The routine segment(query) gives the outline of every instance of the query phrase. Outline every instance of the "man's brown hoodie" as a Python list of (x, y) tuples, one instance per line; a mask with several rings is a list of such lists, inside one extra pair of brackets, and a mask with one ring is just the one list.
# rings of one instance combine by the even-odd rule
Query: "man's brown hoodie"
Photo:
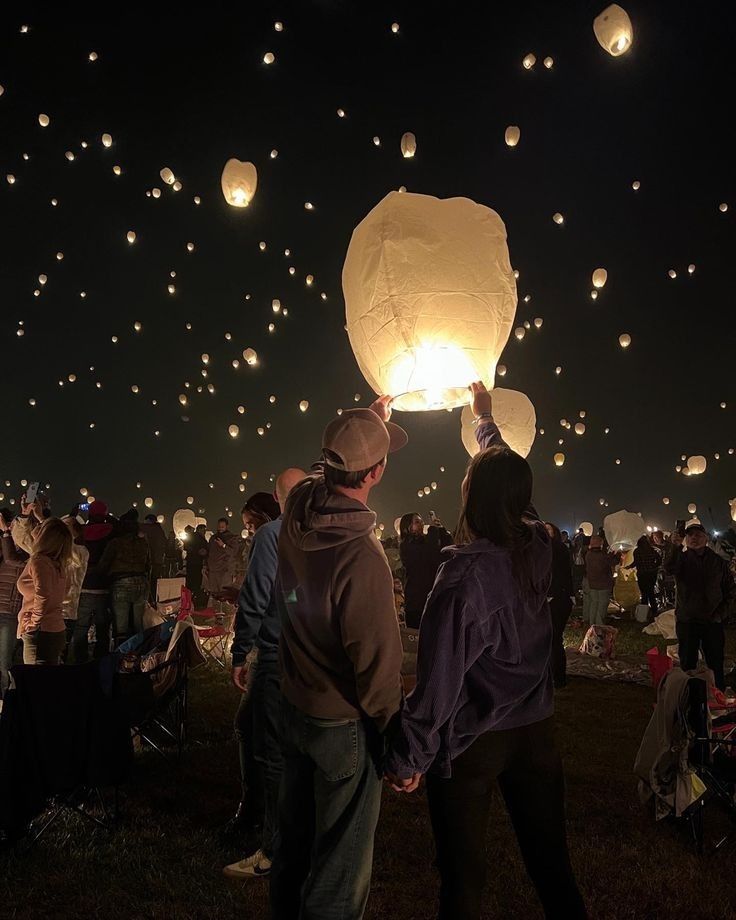
[(354, 719), (368, 716), (382, 732), (400, 706), (402, 649), (394, 605), (392, 576), (385, 555), (374, 533), (376, 515), (359, 501), (328, 491), (321, 475), (309, 478), (293, 489), (285, 509), (279, 543), (279, 606), (282, 624), (280, 646), (283, 694), (290, 703), (309, 716), (327, 719)]

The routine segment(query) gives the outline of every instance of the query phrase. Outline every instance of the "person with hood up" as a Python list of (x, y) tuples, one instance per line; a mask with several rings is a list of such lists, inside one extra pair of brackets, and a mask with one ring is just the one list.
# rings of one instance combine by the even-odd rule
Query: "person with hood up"
[(9, 671), (12, 666), (17, 642), (17, 627), (18, 615), (22, 602), (22, 597), (17, 588), (17, 582), (29, 556), (16, 546), (11, 533), (12, 512), (7, 508), (1, 508), (0, 513), (0, 701), (9, 684)]
[(99, 574), (109, 577), (111, 585), (111, 602), (116, 648), (132, 635), (142, 631), (145, 608), (149, 590), (150, 552), (147, 541), (140, 531), (137, 510), (131, 509), (120, 517), (118, 534), (110, 540), (96, 568)]
[(453, 543), (451, 535), (431, 511), (431, 522), (425, 535), (423, 518), (417, 512), (402, 515), (400, 522), (400, 558), (405, 571), (404, 587), (405, 603), (405, 622), (408, 627), (417, 629), (428, 596), (434, 583), (437, 571), (443, 560), (442, 550)]
[[(277, 605), (278, 542), (282, 521), (280, 517), (259, 527), (253, 538), (247, 574), (239, 594), (232, 650), (232, 682), (242, 695), (236, 724), (243, 722), (252, 724), (252, 755), (261, 772), (261, 786), (263, 790), (263, 813), (255, 817), (263, 827), (261, 845), (253, 854), (224, 868), (226, 877), (241, 879), (264, 877), (270, 873), (278, 824), (278, 798), (283, 762), (281, 752), (281, 719), (282, 701), (278, 655), (280, 628)], [(290, 468), (279, 474), (275, 484), (275, 498), (282, 513), (291, 489), (307, 477), (302, 469)], [(245, 758), (241, 752), (241, 766)]]
[(506, 446), (492, 417), (491, 395), (480, 381), (471, 386), (480, 452), (471, 460), (462, 487), (463, 510), (460, 530), (465, 544), (455, 547), (441, 568), (420, 622), (416, 687), (406, 699), (387, 757), (387, 777), (395, 791), (412, 792), (418, 787), (422, 774), (427, 774), (427, 793), (441, 879), (439, 920), (479, 920), (487, 865), (486, 836), (492, 798), (498, 782), (529, 874), (548, 918), (581, 920), (587, 916), (569, 861), (565, 826), (563, 769), (554, 741), (552, 681), (549, 666), (552, 626), (548, 603), (552, 558), (551, 540), (541, 521), (530, 519), (533, 476), (527, 461)]
[(164, 576), (164, 567), (168, 544), (165, 531), (154, 514), (147, 514), (140, 529), (147, 540), (151, 556), (151, 565), (149, 601), (153, 607), (157, 604), (157, 581)]
[(324, 467), (293, 489), (286, 504), (279, 542), (279, 591), (281, 688), (284, 698), (282, 737), (284, 763), (279, 803), (279, 828), (271, 876), (271, 903), (274, 920), (303, 917), (357, 920), (363, 916), (370, 888), (375, 831), (380, 809), (383, 735), (400, 705), (402, 649), (393, 598), (392, 574), (376, 534), (376, 515), (366, 506), (371, 490), (381, 482), (389, 454), (407, 444), (406, 432), (390, 422), (390, 397), (382, 397), (369, 409), (348, 409), (326, 427), (322, 442)]
[(604, 626), (604, 619), (607, 613), (614, 585), (614, 570), (621, 557), (621, 553), (609, 553), (604, 548), (604, 540), (598, 535), (593, 535), (590, 539), (588, 550), (585, 556), (585, 565), (587, 585), (587, 609), (590, 625)]
[(207, 568), (209, 594), (214, 595), (220, 594), (225, 588), (232, 588), (235, 557), (237, 549), (237, 536), (229, 530), (229, 523), (227, 518), (218, 518), (216, 532), (211, 536), (208, 546)]
[(96, 500), (90, 504), (87, 523), (83, 527), (83, 541), (89, 553), (87, 568), (81, 588), (78, 611), (71, 640), (73, 659), (79, 665), (89, 660), (88, 634), (91, 626), (95, 625), (95, 636), (94, 655), (97, 660), (110, 652), (110, 634), (112, 618), (110, 604), (110, 582), (108, 576), (98, 571), (98, 566), (105, 550), (113, 535), (113, 524), (108, 514), (108, 507), (104, 501)]

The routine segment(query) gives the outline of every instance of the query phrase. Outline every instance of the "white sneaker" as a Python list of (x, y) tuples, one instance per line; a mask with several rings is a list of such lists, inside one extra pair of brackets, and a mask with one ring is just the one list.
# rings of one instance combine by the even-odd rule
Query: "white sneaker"
[(260, 848), (251, 856), (227, 866), (223, 870), (223, 874), (229, 878), (243, 880), (269, 876), (272, 864), (272, 860), (267, 857)]

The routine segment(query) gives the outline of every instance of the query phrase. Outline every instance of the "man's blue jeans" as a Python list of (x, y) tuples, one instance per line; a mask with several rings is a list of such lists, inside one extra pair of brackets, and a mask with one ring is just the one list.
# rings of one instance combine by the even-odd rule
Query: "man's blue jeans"
[(0, 614), (0, 698), (1, 700), (9, 684), (9, 671), (12, 665), (17, 641), (17, 631), (18, 627), (17, 616), (12, 616), (8, 614)]
[(149, 590), (149, 581), (145, 575), (124, 577), (114, 580), (111, 591), (111, 602), (116, 649), (125, 640), (143, 630), (143, 618)]
[(77, 620), (73, 622), (73, 628), (71, 639), (72, 660), (76, 664), (82, 664), (87, 662), (89, 658), (88, 635), (90, 626), (94, 623), (96, 635), (95, 649), (94, 653), (96, 659), (108, 654), (110, 649), (110, 627), (112, 620), (112, 616), (109, 606), (109, 595), (86, 592), (81, 592)]
[(358, 920), (363, 916), (369, 892), (372, 871), (374, 836), (380, 810), (382, 738), (371, 722), (359, 720), (328, 720), (309, 717), (284, 700), (282, 727), (284, 764), (279, 801), (279, 826), (270, 885), (273, 920)]

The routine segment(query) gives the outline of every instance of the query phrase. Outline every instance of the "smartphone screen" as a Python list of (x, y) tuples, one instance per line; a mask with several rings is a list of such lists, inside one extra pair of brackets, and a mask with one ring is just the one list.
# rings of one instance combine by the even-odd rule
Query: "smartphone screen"
[(35, 502), (38, 494), (40, 482), (32, 482), (28, 487), (26, 494), (26, 503), (31, 504)]

